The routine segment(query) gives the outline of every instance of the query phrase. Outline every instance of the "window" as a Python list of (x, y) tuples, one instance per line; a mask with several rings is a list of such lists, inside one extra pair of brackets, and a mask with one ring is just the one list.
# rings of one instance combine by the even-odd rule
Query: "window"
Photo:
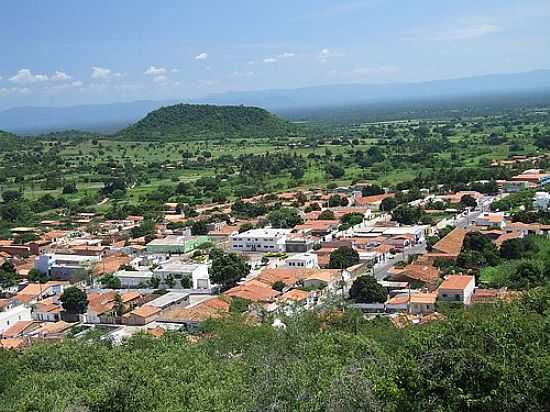
[(443, 298), (447, 298), (447, 294), (443, 294), (442, 296)]
[(461, 300), (461, 296), (458, 294), (456, 294), (455, 297), (456, 300)]

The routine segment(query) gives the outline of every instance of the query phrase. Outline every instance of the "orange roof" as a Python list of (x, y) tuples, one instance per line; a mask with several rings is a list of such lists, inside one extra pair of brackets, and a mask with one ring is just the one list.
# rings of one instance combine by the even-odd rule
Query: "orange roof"
[(216, 298), (209, 299), (192, 306), (184, 308), (178, 307), (173, 308), (163, 313), (160, 319), (167, 321), (178, 321), (201, 322), (211, 318), (217, 318), (229, 312), (230, 308), (230, 304), (228, 299), (224, 299), (221, 297), (214, 297)]
[(243, 283), (243, 284), (230, 289), (223, 294), (227, 296), (235, 297), (248, 300), (254, 302), (270, 302), (274, 300), (274, 298), (281, 294), (279, 292), (274, 290), (268, 287), (261, 287), (256, 285), (248, 284), (248, 282)]
[(27, 330), (32, 329), (39, 326), (39, 323), (31, 320), (32, 321), (18, 321), (10, 327), (2, 332), (2, 338), (14, 338), (19, 336), (26, 332)]
[(117, 254), (118, 255), (109, 256), (101, 260), (101, 261), (94, 265), (93, 272), (96, 274), (111, 273), (115, 272), (119, 270), (120, 266), (125, 265), (130, 263), (131, 259), (130, 257), (125, 255)]
[(61, 304), (54, 302), (54, 297), (50, 297), (39, 302), (34, 305), (34, 309), (38, 312), (51, 313), (55, 313), (55, 312), (59, 313), (63, 310)]
[(45, 233), (42, 237), (42, 239), (49, 241), (65, 236), (68, 232), (66, 231), (52, 231)]
[(135, 299), (137, 299), (141, 297), (141, 294), (137, 292), (129, 292), (125, 293), (122, 293), (121, 295), (121, 299), (123, 303), (126, 303), (131, 301)]
[(399, 294), (389, 299), (386, 303), (395, 305), (406, 304), (409, 302), (409, 295), (407, 294)]
[(309, 276), (308, 275), (307, 280), (319, 280), (326, 283), (329, 283), (335, 280), (341, 276), (341, 271), (337, 269), (327, 269), (325, 270), (318, 270), (313, 273)]
[(308, 292), (298, 289), (294, 289), (285, 293), (281, 296), (278, 299), (284, 302), (291, 301), (300, 302), (305, 300), (308, 298), (309, 294)]
[(329, 230), (333, 227), (338, 226), (339, 222), (338, 220), (310, 220), (302, 224), (295, 226), (295, 229), (300, 230)]
[(391, 198), (395, 197), (395, 193), (384, 193), (384, 194), (365, 196), (360, 197), (355, 201), (356, 205), (361, 206), (380, 203), (382, 201), (387, 198)]
[(69, 323), (62, 320), (54, 323), (47, 323), (38, 330), (38, 334), (42, 335), (57, 334), (62, 333), (66, 331), (76, 324), (77, 323)]
[(26, 346), (25, 340), (22, 338), (7, 338), (5, 339), (1, 339), (0, 341), (0, 345), (3, 349), (7, 350), (16, 349), (20, 349)]
[(254, 280), (265, 283), (271, 287), (275, 282), (279, 281), (283, 282), (286, 286), (290, 286), (294, 285), (297, 281), (304, 278), (306, 272), (302, 269), (282, 268), (264, 268), (261, 272)]
[(506, 233), (499, 236), (495, 241), (495, 244), (499, 249), (502, 245), (502, 243), (508, 240), (516, 238), (521, 238), (522, 236), (521, 232), (517, 232), (513, 231), (515, 232)]
[(460, 275), (449, 275), (443, 283), (441, 284), (439, 289), (446, 290), (461, 290), (465, 288), (474, 280), (474, 276)]
[(401, 272), (393, 275), (392, 278), (396, 280), (403, 279), (409, 279), (419, 281), (425, 283), (429, 285), (435, 286), (439, 278), (439, 269), (435, 267), (430, 265), (410, 264), (404, 268)]
[(437, 298), (437, 294), (435, 293), (419, 293), (415, 294), (412, 294), (410, 298), (410, 303), (425, 304), (433, 304), (435, 303)]
[(380, 245), (374, 248), (373, 251), (377, 253), (387, 253), (394, 249), (395, 248), (391, 245), (386, 245), (382, 244), (384, 245)]
[(473, 303), (482, 303), (495, 302), (499, 294), (499, 291), (495, 289), (475, 289), (471, 299), (472, 304)]
[(43, 284), (35, 283), (30, 283), (22, 290), (16, 295), (17, 299), (19, 300), (20, 295), (25, 295), (33, 297), (37, 297), (42, 293), (46, 291), (51, 287), (59, 286), (64, 285), (68, 285), (70, 282), (62, 281), (49, 281)]
[(433, 246), (433, 250), (435, 253), (439, 252), (453, 256), (457, 256), (460, 254), (464, 241), (467, 232), (464, 228), (457, 227), (450, 232)]
[(145, 305), (133, 310), (130, 314), (141, 317), (146, 318), (152, 316), (161, 312), (161, 309), (157, 307), (150, 305)]

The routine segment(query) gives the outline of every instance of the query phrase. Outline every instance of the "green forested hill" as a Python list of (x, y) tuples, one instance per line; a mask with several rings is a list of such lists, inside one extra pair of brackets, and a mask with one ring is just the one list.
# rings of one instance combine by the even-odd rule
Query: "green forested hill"
[(143, 119), (116, 134), (115, 138), (125, 140), (182, 140), (204, 138), (218, 138), (274, 137), (296, 132), (297, 127), (260, 108), (255, 107), (178, 104), (161, 108), (150, 113)]

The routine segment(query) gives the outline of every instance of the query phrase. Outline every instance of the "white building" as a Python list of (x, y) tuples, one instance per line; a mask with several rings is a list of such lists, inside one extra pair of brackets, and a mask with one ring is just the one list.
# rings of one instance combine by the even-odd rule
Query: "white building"
[(437, 298), (442, 301), (455, 302), (460, 302), (464, 304), (470, 304), (472, 295), (475, 287), (475, 276), (453, 275), (449, 275), (446, 279), (440, 286), (438, 289)]
[(550, 205), (550, 193), (546, 192), (537, 192), (533, 200), (534, 200), (534, 206), (536, 209), (543, 210), (548, 210)]
[(133, 289), (138, 288), (146, 284), (150, 281), (153, 276), (153, 272), (148, 270), (138, 270), (134, 271), (122, 270), (114, 273), (114, 274), (121, 282), (121, 287)]
[(250, 252), (250, 251), (265, 252), (284, 252), (287, 236), (291, 231), (291, 229), (253, 229), (242, 233), (234, 235), (231, 238), (233, 251)]
[[(204, 264), (193, 264), (182, 262), (176, 259), (177, 260), (169, 260), (163, 263), (157, 268), (153, 270), (153, 274), (161, 280), (161, 284), (167, 286), (167, 281), (171, 275), (176, 283), (175, 288), (184, 288), (186, 278), (190, 280), (192, 289), (208, 289), (211, 287), (209, 278), (208, 265)], [(182, 285), (182, 279), (184, 282)]]
[(31, 308), (25, 305), (17, 305), (13, 306), (10, 304), (5, 307), (4, 309), (0, 309), (0, 333), (4, 332), (7, 329), (12, 326), (19, 321), (32, 321)]
[(319, 267), (318, 262), (318, 255), (311, 253), (304, 253), (288, 257), (284, 262), (284, 266), (291, 268), (309, 268), (313, 269)]
[(73, 274), (88, 268), (101, 260), (101, 256), (68, 255), (52, 254), (46, 254), (36, 257), (34, 263), (34, 268), (40, 272), (55, 278), (66, 280), (70, 279)]
[(480, 214), (477, 218), (472, 220), (472, 223), (478, 226), (483, 226), (491, 228), (496, 228), (503, 229), (505, 226), (505, 217), (503, 212), (491, 213), (487, 212)]

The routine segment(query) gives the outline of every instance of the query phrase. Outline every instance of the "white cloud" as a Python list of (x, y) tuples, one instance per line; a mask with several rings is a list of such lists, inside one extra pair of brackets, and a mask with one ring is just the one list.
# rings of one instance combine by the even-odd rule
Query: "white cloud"
[(48, 76), (44, 74), (33, 74), (30, 69), (20, 69), (14, 76), (9, 79), (12, 83), (22, 84), (40, 82), (48, 80)]
[(295, 56), (295, 53), (290, 52), (286, 52), (281, 54), (277, 57), (282, 58), (291, 58)]
[(177, 68), (173, 68), (169, 71), (172, 73), (178, 73), (181, 71)]
[(153, 81), (156, 83), (166, 83), (168, 81), (168, 77), (164, 75), (158, 75), (153, 78)]
[(262, 60), (264, 61), (263, 62), (268, 64), (273, 63), (275, 63), (279, 60), (275, 58), (266, 58)]
[(492, 24), (480, 24), (482, 25), (466, 27), (458, 29), (449, 33), (447, 37), (453, 40), (466, 40), (479, 38), (489, 34), (496, 33), (501, 29), (497, 26)]
[(71, 84), (71, 86), (75, 87), (79, 87), (83, 86), (83, 82), (79, 80), (75, 81), (74, 80)]
[(321, 50), (319, 54), (319, 58), (323, 61), (326, 61), (331, 54), (329, 49), (325, 48)]
[(108, 80), (115, 77), (122, 77), (121, 73), (114, 73), (111, 69), (100, 67), (94, 66), (93, 65), (92, 70), (91, 78), (98, 80)]
[(55, 81), (68, 81), (72, 80), (72, 77), (61, 71), (56, 71), (55, 74), (50, 77), (50, 80)]
[(204, 52), (194, 57), (195, 60), (206, 60), (208, 58), (208, 54)]
[(252, 60), (250, 61), (248, 61), (247, 64), (250, 65), (254, 65), (256, 62)]
[(167, 73), (167, 71), (165, 68), (161, 67), (150, 66), (143, 74), (155, 76), (163, 75)]

